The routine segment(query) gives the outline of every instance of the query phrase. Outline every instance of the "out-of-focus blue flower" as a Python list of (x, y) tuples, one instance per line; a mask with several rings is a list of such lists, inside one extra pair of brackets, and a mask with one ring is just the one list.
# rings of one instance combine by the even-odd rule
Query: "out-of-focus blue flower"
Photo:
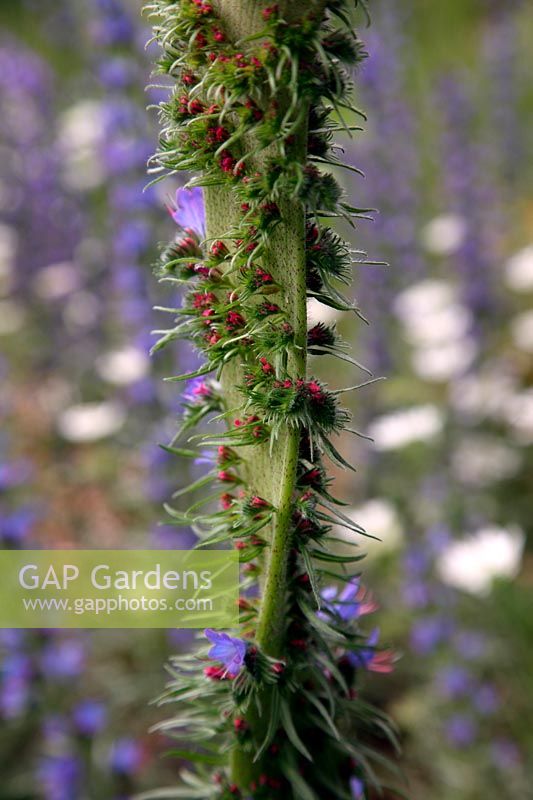
[(500, 698), (494, 686), (488, 684), (484, 684), (479, 687), (474, 696), (474, 704), (477, 711), (483, 715), (493, 715), (500, 707)]
[(37, 513), (35, 508), (31, 506), (24, 506), (7, 515), (0, 523), (0, 534), (4, 540), (14, 544), (19, 544), (24, 541), (37, 519)]
[(20, 459), (15, 461), (0, 463), (0, 491), (5, 491), (21, 485), (28, 481), (31, 476), (33, 470), (30, 462), (24, 459)]
[(438, 617), (428, 617), (416, 621), (411, 630), (410, 642), (413, 650), (420, 655), (427, 655), (434, 651), (437, 646), (443, 641), (447, 633), (448, 626), (442, 618)]
[(474, 631), (458, 631), (453, 642), (456, 650), (464, 659), (476, 661), (485, 655), (487, 648), (487, 640), (483, 633)]
[(445, 733), (446, 737), (451, 744), (458, 747), (471, 745), (477, 737), (477, 724), (473, 718), (465, 714), (455, 714), (447, 720), (445, 727)]
[(106, 709), (103, 703), (93, 700), (87, 699), (80, 702), (75, 708), (73, 714), (73, 721), (78, 731), (85, 736), (93, 736), (105, 727), (107, 715)]
[(209, 659), (218, 661), (223, 664), (228, 675), (233, 678), (237, 676), (241, 670), (244, 663), (247, 648), (245, 642), (239, 639), (211, 629), (205, 629), (205, 635), (213, 645), (208, 654)]
[(169, 206), (169, 212), (177, 225), (186, 230), (189, 229), (201, 236), (205, 235), (205, 210), (202, 189), (199, 187), (194, 187), (190, 189), (182, 188), (177, 190), (175, 197), (175, 202), (173, 207)]
[(43, 671), (49, 678), (56, 679), (69, 678), (78, 676), (83, 670), (85, 663), (85, 648), (83, 642), (74, 638), (70, 638), (57, 641), (53, 641), (48, 644), (43, 653), (41, 660), (41, 666)]
[(384, 650), (380, 651), (376, 650), (379, 639), (379, 629), (375, 627), (369, 636), (366, 643), (368, 646), (359, 648), (353, 652), (348, 652), (346, 656), (349, 662), (353, 667), (365, 669), (372, 672), (385, 673), (393, 672), (394, 653), (389, 650)]
[(402, 595), (405, 603), (408, 608), (414, 608), (421, 609), (427, 607), (430, 601), (431, 593), (429, 585), (419, 580), (411, 580), (402, 587)]
[(321, 594), (326, 609), (331, 612), (341, 617), (344, 621), (348, 621), (357, 619), (364, 615), (372, 613), (378, 608), (377, 603), (373, 600), (372, 596), (360, 583), (359, 578), (354, 578), (347, 583), (339, 595), (337, 587), (328, 587), (323, 590)]
[(358, 778), (354, 776), (350, 780), (350, 790), (354, 799), (355, 800), (363, 800), (364, 796), (364, 783)]
[(499, 769), (507, 771), (515, 770), (521, 759), (520, 751), (515, 743), (509, 739), (499, 738), (493, 741), (491, 749), (493, 761)]
[(117, 56), (117, 57), (106, 60), (99, 67), (99, 76), (103, 85), (112, 89), (123, 89), (132, 83), (136, 76), (135, 66), (131, 60), (126, 58)]
[(0, 715), (6, 719), (15, 719), (23, 713), (29, 700), (30, 684), (32, 672), (30, 659), (25, 654), (13, 652), (2, 661), (1, 670), (0, 699)]
[(457, 698), (468, 693), (472, 687), (472, 676), (469, 671), (459, 665), (453, 665), (443, 668), (437, 673), (436, 680), (437, 689), (442, 696), (449, 699)]
[(140, 744), (136, 740), (129, 738), (123, 738), (116, 741), (113, 746), (110, 759), (110, 765), (113, 771), (125, 775), (131, 775), (138, 771), (142, 764), (143, 758), (143, 751)]
[(72, 800), (79, 795), (81, 776), (81, 769), (78, 759), (70, 755), (60, 755), (43, 758), (38, 770), (39, 785), (45, 800)]

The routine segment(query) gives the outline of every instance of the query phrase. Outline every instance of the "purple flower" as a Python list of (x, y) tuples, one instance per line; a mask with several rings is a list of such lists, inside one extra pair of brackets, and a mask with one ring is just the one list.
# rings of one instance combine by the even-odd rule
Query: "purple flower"
[(430, 590), (427, 584), (418, 580), (411, 580), (402, 587), (402, 594), (404, 601), (408, 608), (416, 608), (421, 609), (427, 607), (430, 601)]
[(115, 741), (111, 754), (110, 764), (114, 772), (124, 775), (129, 775), (134, 773), (138, 770), (142, 763), (143, 756), (142, 749), (139, 743), (133, 739), (127, 738), (123, 738)]
[(511, 771), (516, 769), (519, 764), (521, 759), (519, 750), (516, 744), (512, 740), (500, 738), (495, 740), (492, 744), (491, 749), (493, 760), (498, 768), (505, 771)]
[(26, 460), (21, 459), (10, 463), (7, 462), (0, 464), (0, 492), (17, 487), (27, 482), (31, 476), (33, 469), (31, 464)]
[(13, 653), (4, 659), (1, 667), (0, 712), (3, 717), (11, 719), (18, 717), (26, 708), (29, 697), (29, 687), (32, 674), (30, 658), (23, 654)]
[(200, 404), (213, 397), (213, 390), (209, 383), (207, 383), (203, 377), (197, 377), (187, 382), (186, 390), (183, 394), (182, 398), (186, 403), (193, 404)]
[(475, 739), (477, 734), (477, 727), (475, 721), (470, 717), (464, 714), (456, 714), (447, 721), (445, 728), (446, 739), (453, 745), (459, 747), (471, 745)]
[(500, 708), (500, 699), (495, 688), (489, 684), (483, 684), (478, 689), (474, 697), (474, 703), (477, 710), (480, 714), (487, 715), (492, 715)]
[(205, 629), (205, 635), (213, 645), (208, 654), (208, 658), (218, 661), (222, 663), (229, 677), (233, 678), (238, 675), (244, 663), (247, 648), (246, 643), (239, 639), (232, 637), (225, 633), (221, 633), (211, 629)]
[(390, 650), (385, 650), (379, 651), (376, 649), (379, 638), (379, 629), (375, 628), (369, 636), (366, 643), (367, 647), (360, 647), (355, 651), (347, 653), (347, 657), (350, 664), (355, 668), (361, 668), (372, 672), (385, 673), (389, 673), (393, 671), (394, 653)]
[(77, 677), (83, 671), (85, 663), (85, 649), (84, 644), (80, 641), (73, 638), (60, 641), (52, 642), (47, 646), (42, 655), (41, 664), (43, 672), (49, 677), (55, 679), (59, 679)]
[(355, 776), (350, 779), (350, 790), (354, 799), (355, 800), (363, 800), (364, 796), (364, 782)]
[(74, 756), (66, 755), (57, 755), (59, 756), (47, 757), (41, 762), (38, 773), (40, 782), (40, 787), (46, 800), (72, 800), (72, 798), (77, 797), (80, 787), (80, 779), (81, 773), (79, 761)]
[(418, 655), (427, 655), (434, 651), (438, 645), (442, 642), (447, 633), (447, 625), (444, 620), (438, 617), (429, 617), (418, 620), (413, 626), (411, 632), (411, 647)]
[(186, 230), (190, 229), (198, 235), (205, 235), (205, 211), (202, 191), (200, 187), (195, 187), (191, 189), (181, 188), (176, 191), (174, 206), (168, 206), (170, 214), (178, 226)]
[(470, 672), (463, 667), (457, 665), (453, 665), (442, 669), (438, 673), (436, 679), (437, 689), (442, 696), (450, 699), (459, 697), (468, 693), (472, 687), (472, 678)]
[(73, 715), (73, 719), (77, 729), (83, 736), (93, 736), (104, 728), (107, 716), (105, 706), (101, 703), (90, 699), (86, 699), (79, 703), (74, 710)]
[(371, 613), (377, 610), (378, 606), (366, 589), (362, 587), (358, 578), (354, 578), (347, 583), (338, 597), (338, 587), (328, 587), (323, 590), (321, 595), (325, 603), (325, 607), (329, 612), (340, 616), (342, 620), (349, 621)]
[(485, 655), (487, 647), (486, 639), (483, 634), (475, 631), (459, 631), (456, 636), (453, 643), (457, 651), (464, 659), (471, 660), (476, 660), (481, 658)]
[(4, 539), (12, 543), (18, 544), (24, 541), (37, 519), (37, 514), (35, 508), (31, 506), (24, 506), (9, 514), (3, 521), (0, 532)]

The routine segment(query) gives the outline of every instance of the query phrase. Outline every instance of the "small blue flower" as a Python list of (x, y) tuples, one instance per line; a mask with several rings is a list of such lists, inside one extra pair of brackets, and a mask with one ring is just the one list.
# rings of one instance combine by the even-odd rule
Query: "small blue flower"
[(176, 193), (174, 207), (169, 207), (169, 211), (173, 219), (178, 226), (186, 230), (191, 230), (199, 236), (205, 235), (205, 211), (202, 191), (200, 187), (195, 187), (190, 189), (182, 188), (178, 189)]
[(472, 745), (476, 738), (478, 731), (478, 727), (476, 721), (472, 718), (465, 714), (456, 713), (450, 717), (445, 726), (445, 734), (450, 744), (456, 747), (464, 747)]
[(211, 629), (206, 629), (205, 635), (213, 645), (208, 654), (208, 658), (218, 661), (223, 664), (229, 677), (233, 678), (237, 676), (241, 670), (243, 665), (247, 649), (246, 643), (239, 639), (232, 637), (225, 633), (218, 632)]
[(75, 708), (73, 714), (73, 719), (77, 729), (80, 733), (86, 736), (93, 736), (98, 733), (105, 727), (106, 719), (106, 711), (105, 707), (102, 703), (88, 699), (80, 702)]
[(354, 800), (363, 800), (364, 796), (364, 782), (355, 776), (350, 779), (350, 789)]
[(371, 596), (364, 587), (362, 587), (358, 578), (354, 578), (347, 583), (339, 595), (336, 587), (326, 587), (322, 592), (322, 598), (325, 602), (325, 606), (327, 610), (339, 616), (342, 620), (346, 622), (374, 612), (378, 607)]
[(355, 651), (346, 653), (348, 660), (353, 667), (365, 669), (371, 672), (384, 673), (389, 673), (393, 671), (394, 667), (395, 653), (390, 650), (383, 650), (379, 651), (376, 649), (379, 641), (379, 628), (374, 628), (368, 637), (366, 643), (366, 647), (360, 647)]
[(111, 767), (114, 772), (123, 775), (132, 775), (136, 773), (142, 764), (143, 758), (143, 753), (140, 743), (130, 738), (121, 738), (114, 742), (111, 753), (110, 762)]

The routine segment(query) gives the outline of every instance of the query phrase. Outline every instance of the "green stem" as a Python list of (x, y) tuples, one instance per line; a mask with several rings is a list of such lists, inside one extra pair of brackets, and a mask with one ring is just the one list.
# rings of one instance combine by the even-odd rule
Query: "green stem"
[[(284, 652), (287, 563), (291, 546), (291, 504), (295, 487), (300, 438), (299, 430), (287, 427), (275, 443), (271, 452), (268, 444), (258, 447), (244, 449), (240, 454), (245, 461), (244, 476), (251, 491), (265, 498), (277, 509), (272, 527), (265, 570), (256, 641), (262, 651), (273, 657), (282, 657)], [(281, 222), (274, 230), (261, 262), (281, 288), (279, 297), (287, 319), (294, 329), (296, 348), (288, 359), (288, 371), (292, 379), (305, 377), (307, 325), (305, 251), (305, 213), (303, 203), (298, 199), (286, 197), (280, 202)], [(225, 28), (236, 40), (257, 32), (263, 28), (259, 4), (254, 0), (215, 0), (214, 6), (222, 18)], [(213, 187), (205, 190), (207, 238), (217, 238), (229, 231), (240, 216), (231, 188)], [(261, 764), (253, 762), (253, 754), (237, 746), (232, 753), (232, 779), (240, 788), (247, 788), (261, 772)], [(242, 396), (235, 387), (242, 382), (242, 366), (229, 364), (224, 371), (222, 381), (228, 408), (242, 407)], [(252, 708), (247, 715), (247, 721), (257, 745), (263, 741), (269, 721), (269, 698), (267, 690), (261, 699), (262, 715)], [(305, 122), (296, 133), (292, 152), (296, 161), (306, 163), (307, 133)], [(293, 20), (309, 9), (309, 4), (298, 0), (290, 2), (281, 3), (282, 15)], [(262, 169), (270, 154), (270, 148), (249, 160), (256, 170)], [(254, 143), (248, 139), (245, 148), (254, 150)]]

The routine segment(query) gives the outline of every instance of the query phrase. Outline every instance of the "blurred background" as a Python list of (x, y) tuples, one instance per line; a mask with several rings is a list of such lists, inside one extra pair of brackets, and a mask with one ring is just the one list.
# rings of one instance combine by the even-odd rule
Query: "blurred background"
[[(356, 427), (374, 442), (355, 437), (340, 444), (358, 465), (357, 475), (338, 474), (339, 491), (351, 504), (350, 514), (383, 541), (369, 549), (363, 576), (380, 602), (381, 639), (403, 654), (394, 675), (367, 681), (366, 694), (396, 718), (404, 745), (403, 768), (413, 800), (526, 800), (533, 797), (533, 455), (533, 200), (532, 73), (533, 7), (524, 0), (448, 0), (428, 8), (425, 0), (373, 0), (373, 26), (362, 33), (371, 55), (358, 75), (358, 104), (370, 116), (364, 135), (342, 142), (348, 160), (364, 170), (366, 178), (343, 178), (353, 204), (381, 210), (349, 235), (354, 247), (391, 266), (357, 265), (353, 290), (370, 326), (341, 313), (334, 319), (359, 360), (387, 379), (350, 396)], [(0, 5), (0, 531), (2, 547), (189, 547), (191, 535), (159, 523), (161, 503), (187, 479), (184, 465), (168, 459), (157, 443), (171, 439), (180, 409), (180, 391), (160, 378), (188, 369), (195, 356), (182, 348), (149, 360), (150, 331), (162, 324), (153, 304), (172, 304), (150, 273), (159, 242), (172, 237), (176, 228), (164, 208), (175, 188), (171, 184), (144, 192), (146, 161), (157, 139), (155, 119), (144, 107), (158, 100), (158, 89), (146, 92), (152, 55), (138, 0), (4, 0)], [(164, 756), (170, 742), (146, 731), (163, 713), (149, 704), (163, 687), (165, 658), (191, 641), (184, 631), (27, 632), (0, 630), (0, 800), (124, 800), (139, 790), (172, 782), (177, 765)], [(312, 364), (334, 386), (355, 384), (362, 374)], [(330, 309), (311, 307), (309, 315), (332, 319)]]

